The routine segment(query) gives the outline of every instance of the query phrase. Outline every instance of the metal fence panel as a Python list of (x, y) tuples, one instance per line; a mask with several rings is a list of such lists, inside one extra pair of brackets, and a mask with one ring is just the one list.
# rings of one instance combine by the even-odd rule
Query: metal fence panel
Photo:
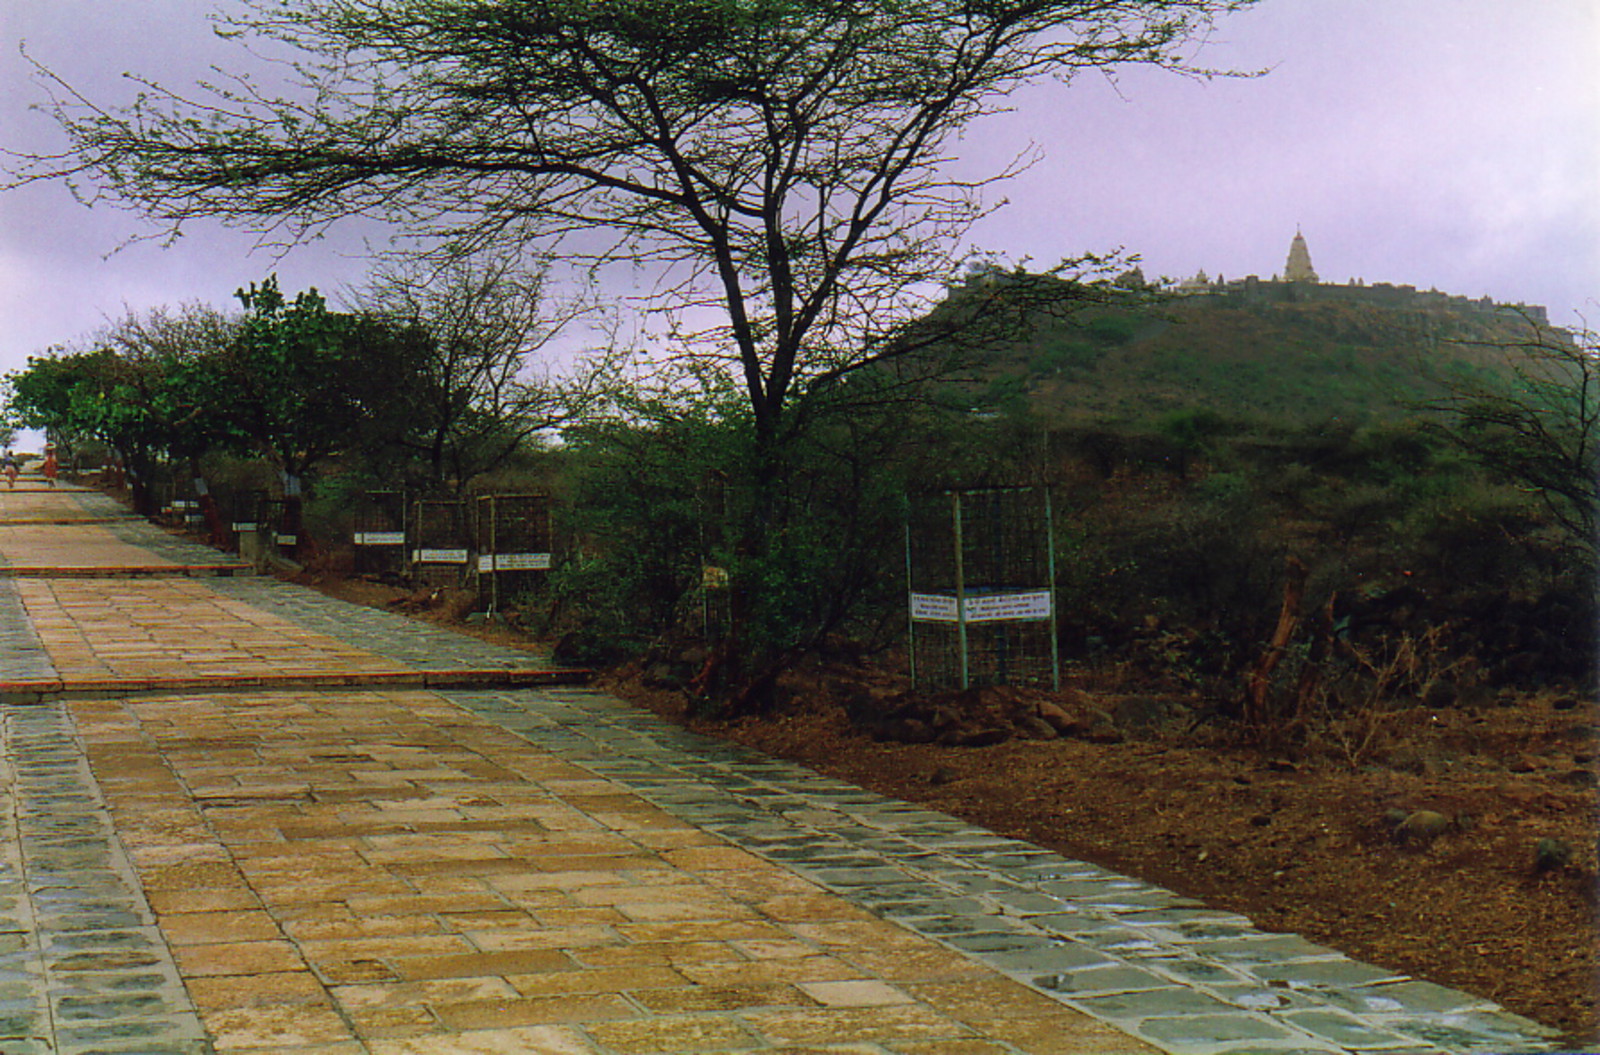
[(1052, 514), (1049, 490), (1043, 487), (1005, 487), (929, 492), (908, 498), (906, 533), (909, 638), (913, 683), (920, 688), (959, 688), (987, 684), (1033, 684), (1059, 688)]

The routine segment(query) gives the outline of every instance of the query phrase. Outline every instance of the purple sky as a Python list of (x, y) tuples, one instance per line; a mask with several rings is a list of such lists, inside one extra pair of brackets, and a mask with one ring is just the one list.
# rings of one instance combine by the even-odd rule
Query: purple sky
[[(1259, 79), (1198, 82), (1155, 71), (1130, 70), (1116, 86), (1088, 78), (1066, 88), (1049, 81), (1017, 96), (1014, 111), (973, 128), (961, 150), (974, 172), (998, 167), (1034, 142), (1044, 157), (1003, 191), (1012, 204), (971, 232), (974, 246), (1046, 265), (1083, 251), (1122, 247), (1142, 255), (1147, 276), (1272, 274), (1281, 270), (1296, 226), (1305, 232), (1316, 268), (1326, 282), (1360, 278), (1547, 305), (1556, 321), (1600, 320), (1600, 5), (1594, 0), (1264, 0), (1258, 8), (1225, 20), (1199, 61), (1219, 67), (1272, 69)], [(106, 256), (142, 228), (136, 215), (105, 205), (86, 210), (57, 185), (0, 193), (0, 372), (52, 344), (76, 341), (127, 310), (199, 300), (229, 307), (232, 290), (275, 270), (287, 291), (315, 285), (331, 293), (362, 280), (365, 230), (347, 229), (276, 261), (245, 236), (198, 224), (172, 249), (144, 243)], [(132, 90), (118, 75), (128, 69), (181, 89), (215, 62), (236, 66), (241, 52), (209, 34), (206, 0), (3, 0), (0, 4), (0, 144), (13, 149), (54, 150), (61, 141), (52, 121), (28, 108), (43, 97), (17, 52), (17, 43), (98, 101), (126, 102)]]

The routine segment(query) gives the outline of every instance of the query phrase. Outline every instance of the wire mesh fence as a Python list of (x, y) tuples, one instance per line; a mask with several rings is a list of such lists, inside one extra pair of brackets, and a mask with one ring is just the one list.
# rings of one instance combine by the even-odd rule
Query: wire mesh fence
[(497, 611), (504, 600), (531, 588), (552, 565), (553, 546), (549, 496), (536, 494), (481, 495), (476, 502), (475, 528), (478, 578), (480, 599), (489, 612)]
[(186, 482), (175, 477), (156, 481), (152, 489), (157, 511), (156, 521), (167, 527), (180, 528), (193, 528), (200, 520), (199, 504)]
[(411, 533), (411, 575), (422, 584), (431, 587), (458, 586), (464, 583), (468, 570), (472, 536), (467, 522), (467, 504), (460, 500), (420, 499), (414, 505)]
[(908, 497), (906, 543), (911, 671), (914, 686), (929, 689), (964, 688), (976, 685), (1027, 684), (1059, 688), (1059, 659), (1056, 634), (1054, 551), (1050, 494), (1045, 487), (1006, 487), (928, 492)]
[(260, 528), (261, 505), (266, 496), (261, 490), (240, 490), (223, 493), (218, 500), (231, 547), (238, 552), (253, 546)]
[(403, 571), (406, 555), (405, 494), (396, 490), (375, 490), (367, 492), (358, 499), (352, 514), (353, 567), (357, 573), (371, 575), (397, 575)]
[(282, 498), (263, 497), (258, 500), (256, 519), (258, 538), (282, 555), (291, 556), (296, 552), (300, 541), (299, 507), (297, 502)]

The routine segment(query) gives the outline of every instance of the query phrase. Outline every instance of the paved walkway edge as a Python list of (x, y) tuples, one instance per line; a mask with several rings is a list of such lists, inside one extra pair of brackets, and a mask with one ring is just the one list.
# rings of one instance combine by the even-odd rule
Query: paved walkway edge
[(1357, 1052), (1374, 1055), (1499, 1055), (1556, 1051), (1558, 1031), (1503, 1009), (1492, 1001), (1361, 962), (1296, 935), (1259, 931), (1249, 919), (915, 804), (893, 800), (791, 763), (696, 734), (595, 690), (574, 689), (537, 692), (445, 693), (445, 697), (546, 750), (627, 787), (661, 809), (828, 888), (836, 894), (1174, 1055), (1304, 1055)]
[(70, 578), (133, 578), (156, 577), (226, 577), (256, 575), (256, 569), (250, 564), (221, 563), (217, 564), (168, 564), (162, 565), (53, 567), (33, 566), (0, 566), (0, 577), (57, 579)]
[(8, 1055), (108, 1055), (112, 1053), (207, 1055), (213, 1051), (127, 853), (114, 828), (100, 788), (87, 763), (72, 717), (59, 704), (0, 711), (0, 869), (0, 992), (0, 1051)]
[(583, 685), (593, 676), (591, 670), (543, 668), (531, 670), (507, 670), (503, 669), (378, 672), (336, 675), (291, 673), (271, 676), (205, 676), (126, 679), (80, 679), (68, 682), (56, 679), (0, 680), (0, 703), (18, 705), (36, 704), (55, 699), (85, 699), (193, 692), (214, 693), (249, 690), (272, 691), (311, 689), (374, 688), (392, 689), (483, 689)]

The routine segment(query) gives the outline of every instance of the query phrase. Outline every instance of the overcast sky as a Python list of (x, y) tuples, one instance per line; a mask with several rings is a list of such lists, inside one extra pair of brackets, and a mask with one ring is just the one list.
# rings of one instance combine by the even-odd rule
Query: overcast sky
[[(1146, 275), (1271, 275), (1281, 270), (1298, 226), (1325, 282), (1360, 278), (1545, 305), (1559, 322), (1600, 316), (1600, 2), (1583, 0), (1265, 0), (1256, 9), (1226, 19), (1199, 60), (1213, 66), (1271, 71), (1259, 78), (1200, 82), (1150, 70), (1129, 71), (1116, 85), (1086, 78), (1069, 87), (1046, 82), (1016, 96), (1014, 112), (975, 127), (962, 145), (963, 163), (978, 171), (1000, 166), (1032, 142), (1044, 157), (1004, 191), (1011, 204), (971, 232), (975, 246), (1046, 265), (1076, 253), (1124, 247), (1143, 256)], [(197, 224), (177, 246), (117, 246), (145, 230), (135, 215), (106, 205), (85, 209), (60, 185), (36, 185), (0, 195), (0, 371), (18, 367), (34, 352), (82, 338), (127, 310), (199, 300), (228, 307), (233, 290), (276, 270), (286, 291), (316, 285), (328, 293), (361, 281), (368, 230), (336, 229), (332, 237), (276, 260), (239, 234)], [(237, 67), (238, 46), (213, 38), (205, 18), (209, 0), (0, 0), (0, 146), (25, 150), (58, 150), (62, 140), (51, 119), (28, 108), (45, 97), (18, 53), (18, 44), (97, 102), (124, 103), (133, 91), (119, 74), (132, 70), (175, 88), (189, 85), (212, 63)]]

